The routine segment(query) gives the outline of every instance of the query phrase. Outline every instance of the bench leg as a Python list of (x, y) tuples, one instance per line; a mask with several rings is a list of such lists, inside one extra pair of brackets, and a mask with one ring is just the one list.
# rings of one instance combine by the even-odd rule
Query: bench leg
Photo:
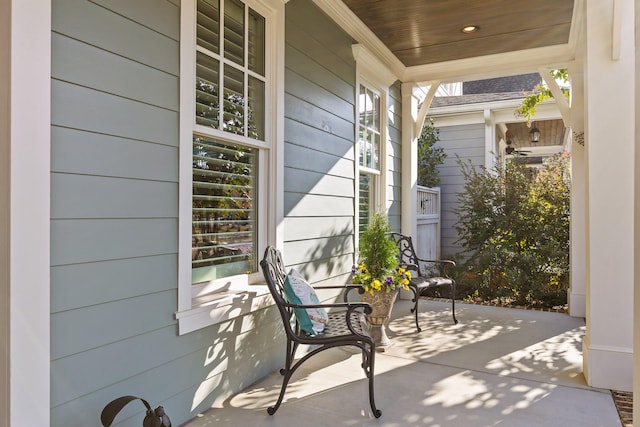
[(284, 377), (279, 397), (275, 405), (267, 408), (268, 415), (273, 415), (277, 410), (281, 404), (289, 381), (297, 365), (294, 367), (295, 354), (298, 346), (298, 343), (291, 340), (287, 340), (287, 345), (285, 365), (279, 372)]
[[(375, 406), (374, 387), (374, 380), (375, 348), (375, 343), (373, 339), (369, 338), (369, 340), (360, 342), (357, 346), (362, 349), (363, 357), (363, 361), (362, 366), (365, 373), (369, 380), (369, 399), (372, 412), (375, 418), (381, 417), (381, 411)], [(274, 405), (267, 408), (268, 415), (274, 415), (283, 401), (284, 395), (289, 382), (295, 371), (308, 359), (323, 349), (319, 348), (309, 353), (293, 364), (293, 354), (289, 360), (289, 353), (287, 356), (286, 367), (281, 369), (280, 372), (283, 376), (283, 380), (280, 393), (277, 401)], [(297, 344), (292, 347), (298, 347)], [(287, 346), (290, 347), (290, 342)]]
[(458, 324), (458, 320), (456, 319), (455, 312), (455, 290), (456, 284), (454, 280), (451, 287), (452, 308), (452, 312), (453, 320), (454, 324)]
[[(369, 380), (369, 396), (370, 406), (374, 417), (378, 419), (381, 415), (381, 411), (376, 407), (374, 393), (374, 374), (375, 354), (376, 350), (375, 347), (375, 343), (372, 339), (371, 341), (367, 343), (365, 342), (362, 349), (363, 353), (363, 360), (365, 357), (368, 361), (368, 365), (365, 369), (365, 373)], [(368, 353), (366, 357), (364, 353)]]
[(412, 302), (414, 303), (414, 307), (410, 311), (415, 314), (415, 318), (416, 328), (418, 333), (421, 332), (421, 328), (419, 326), (418, 317), (418, 313), (419, 291), (417, 287), (417, 286), (409, 284), (409, 288), (412, 292), (414, 297), (413, 296)]
[[(417, 332), (421, 332), (421, 329), (419, 325), (418, 314), (418, 305), (420, 294), (420, 292), (417, 286), (411, 286), (410, 284), (410, 289), (413, 293), (414, 297), (411, 302), (414, 302), (414, 306), (410, 311), (415, 314), (415, 320)], [(454, 324), (458, 324), (458, 320), (456, 319), (455, 312), (455, 289), (456, 285), (454, 280), (451, 286), (452, 313), (452, 315)]]
[[(268, 415), (274, 415), (277, 410), (281, 404), (289, 381), (293, 372), (289, 370), (284, 372), (283, 375), (284, 376), (282, 385), (280, 393), (277, 401), (274, 405), (267, 408)], [(281, 374), (282, 372), (284, 370), (281, 370)]]

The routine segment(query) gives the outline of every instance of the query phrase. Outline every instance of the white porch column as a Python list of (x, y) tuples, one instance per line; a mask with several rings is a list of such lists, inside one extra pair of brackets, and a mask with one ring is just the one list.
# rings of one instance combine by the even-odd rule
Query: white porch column
[[(616, 1), (586, 0), (586, 51), (585, 66), (586, 120), (585, 124), (587, 173), (586, 203), (587, 207), (586, 224), (587, 285), (586, 309), (587, 329), (583, 347), (584, 371), (589, 386), (623, 390), (632, 390), (633, 358), (633, 296), (634, 246), (633, 237), (634, 223), (633, 208), (634, 186), (634, 121), (635, 117), (634, 82), (634, 35), (633, 2)], [(614, 21), (613, 3), (619, 8)]]
[(485, 168), (489, 171), (493, 170), (496, 164), (496, 157), (497, 151), (496, 145), (495, 128), (495, 122), (493, 112), (489, 109), (485, 109), (483, 112), (485, 131)]
[(568, 292), (568, 303), (570, 316), (577, 317), (586, 317), (586, 228), (586, 182), (587, 178), (586, 163), (586, 156), (584, 144), (584, 117), (585, 111), (584, 98), (584, 72), (583, 49), (579, 49), (577, 61), (569, 67), (569, 73), (571, 80), (571, 126), (572, 134), (570, 172), (572, 177), (571, 184), (571, 209), (570, 236), (571, 241), (570, 248), (570, 288)]
[(571, 210), (570, 237), (571, 241), (570, 264), (570, 288), (568, 294), (569, 315), (575, 317), (586, 317), (586, 238), (585, 234), (586, 226), (586, 181), (587, 177), (586, 170), (585, 148), (576, 142), (576, 134), (572, 143), (571, 163), (570, 167), (572, 179), (571, 184)]
[(0, 349), (0, 425), (9, 427), (34, 426), (48, 426), (50, 422), (50, 299), (49, 295), (50, 257), (50, 191), (51, 21), (51, 0), (2, 0), (0, 4)]
[(418, 99), (414, 94), (415, 82), (402, 83), (402, 181), (401, 222), (401, 232), (406, 235), (417, 236), (417, 226), (414, 220), (417, 208), (417, 140), (419, 136), (415, 134), (415, 125), (418, 115)]

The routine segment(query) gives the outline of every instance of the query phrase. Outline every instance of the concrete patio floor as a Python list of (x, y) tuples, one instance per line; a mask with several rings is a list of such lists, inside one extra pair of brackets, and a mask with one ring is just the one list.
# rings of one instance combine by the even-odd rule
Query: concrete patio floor
[(360, 354), (354, 349), (332, 349), (312, 358), (297, 371), (287, 389), (283, 403), (274, 416), (267, 415), (266, 408), (276, 402), (281, 384), (281, 375), (276, 372), (184, 425), (188, 427), (221, 426), (373, 426), (396, 427), (404, 426), (455, 427), (495, 426), (620, 427), (621, 423), (610, 390), (588, 388), (582, 373), (582, 341), (585, 330), (585, 321), (565, 314), (465, 304), (456, 304), (458, 326), (452, 323), (449, 303), (438, 301), (420, 301), (421, 333), (417, 333), (409, 301), (397, 301), (387, 333), (394, 343), (386, 352), (376, 354), (375, 381), (376, 404), (382, 412), (381, 419), (372, 418), (368, 401), (367, 382), (360, 367)]

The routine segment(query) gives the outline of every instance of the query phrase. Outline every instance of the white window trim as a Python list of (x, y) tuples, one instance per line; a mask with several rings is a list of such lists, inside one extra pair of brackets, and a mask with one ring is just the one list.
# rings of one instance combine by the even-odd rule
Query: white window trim
[[(359, 240), (359, 213), (357, 209), (359, 197), (359, 176), (361, 172), (376, 175), (378, 183), (374, 198), (376, 206), (371, 207), (373, 211), (384, 209), (385, 213), (389, 210), (389, 199), (387, 195), (387, 172), (389, 147), (388, 132), (388, 121), (389, 87), (398, 79), (393, 72), (362, 45), (354, 44), (351, 49), (356, 63), (356, 107), (354, 145), (356, 151), (355, 172), (356, 179), (355, 188), (356, 208), (355, 221), (356, 247)], [(358, 141), (360, 85), (364, 86), (380, 95), (380, 127), (379, 170), (373, 170), (359, 165)]]
[[(183, 0), (181, 6), (180, 79), (180, 121), (179, 152), (180, 156), (178, 230), (178, 309), (175, 316), (178, 321), (178, 333), (181, 335), (252, 312), (272, 304), (267, 287), (253, 284), (262, 281), (260, 273), (230, 277), (214, 283), (193, 287), (191, 279), (192, 137), (199, 127), (195, 125), (195, 92), (196, 0)], [(257, 192), (262, 209), (257, 221), (258, 230), (265, 230), (259, 234), (256, 250), (259, 259), (262, 250), (270, 244), (282, 249), (283, 239), (283, 198), (284, 90), (284, 0), (242, 0), (266, 18), (265, 46), (268, 53), (266, 67), (266, 111), (270, 111), (265, 124), (265, 139), (269, 144), (247, 138), (241, 142), (259, 148), (268, 147), (267, 156), (260, 155), (259, 170), (268, 170), (267, 180), (258, 180)], [(221, 289), (209, 298), (200, 296), (211, 294), (212, 287)], [(224, 139), (230, 135), (221, 130), (217, 135)]]

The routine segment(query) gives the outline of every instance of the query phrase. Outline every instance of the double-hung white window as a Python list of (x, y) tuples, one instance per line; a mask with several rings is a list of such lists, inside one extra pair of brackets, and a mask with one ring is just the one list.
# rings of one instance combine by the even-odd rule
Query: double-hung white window
[(261, 279), (258, 260), (262, 248), (274, 240), (270, 231), (274, 226), (273, 206), (276, 198), (266, 199), (273, 188), (276, 164), (274, 150), (277, 138), (273, 105), (277, 98), (274, 82), (278, 65), (274, 63), (277, 34), (281, 33), (275, 26), (284, 10), (282, 0), (182, 0), (181, 27), (180, 196), (179, 227), (179, 303), (177, 319), (190, 326), (180, 327), (182, 333), (212, 323), (205, 320), (217, 317), (205, 311), (228, 302), (229, 296), (247, 289), (248, 285)]
[(387, 168), (394, 165), (387, 164), (388, 149), (387, 145), (388, 111), (389, 86), (398, 79), (390, 70), (365, 48), (360, 45), (352, 45), (352, 51), (356, 62), (357, 84), (357, 106), (355, 151), (357, 160), (356, 167), (356, 175), (358, 179), (356, 188), (357, 200), (357, 232), (360, 233), (365, 230), (373, 213), (377, 211), (385, 212), (388, 207), (385, 191), (387, 184)]

